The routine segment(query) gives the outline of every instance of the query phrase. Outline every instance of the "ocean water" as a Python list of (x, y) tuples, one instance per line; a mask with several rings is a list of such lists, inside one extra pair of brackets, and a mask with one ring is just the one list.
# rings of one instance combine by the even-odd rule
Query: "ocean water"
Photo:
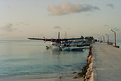
[(118, 47), (119, 45), (121, 49), (121, 40), (118, 40), (117, 43)]
[(80, 72), (82, 67), (86, 64), (86, 60), (89, 52), (89, 50), (77, 51), (72, 52), (71, 50), (70, 52), (64, 51), (48, 50), (44, 47), (49, 44), (41, 41), (23, 40), (25, 41), (0, 41), (0, 78), (6, 77), (23, 76), (27, 75), (27, 76), (31, 75), (35, 75), (52, 74), (57, 74), (61, 73), (66, 75), (67, 74), (73, 74), (73, 72)]

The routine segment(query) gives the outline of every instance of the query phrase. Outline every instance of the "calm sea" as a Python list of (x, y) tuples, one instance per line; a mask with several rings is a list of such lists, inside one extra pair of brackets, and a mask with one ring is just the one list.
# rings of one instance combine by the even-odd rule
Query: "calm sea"
[(121, 40), (118, 40), (117, 43), (118, 47), (119, 45), (121, 49)]
[(41, 41), (37, 41), (27, 40), (25, 41), (0, 41), (0, 78), (5, 77), (23, 76), (26, 75), (34, 75), (51, 74), (57, 74), (61, 73), (66, 74), (72, 74), (73, 72), (77, 72), (81, 71), (81, 68), (85, 65), (87, 57), (89, 50), (84, 50), (83, 52), (79, 51), (69, 52), (60, 51), (52, 50), (48, 50), (44, 47), (49, 44)]

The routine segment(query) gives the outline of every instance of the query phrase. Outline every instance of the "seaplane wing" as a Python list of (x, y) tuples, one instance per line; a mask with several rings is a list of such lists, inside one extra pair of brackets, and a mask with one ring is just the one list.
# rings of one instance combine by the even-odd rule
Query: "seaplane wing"
[(49, 39), (43, 38), (45, 39), (39, 38), (29, 38), (27, 39), (33, 40), (37, 40), (50, 41), (62, 41), (75, 40), (79, 40), (83, 38), (70, 38), (58, 39)]
[(27, 39), (34, 40), (41, 40), (45, 41), (58, 42), (71, 40), (79, 40), (83, 39), (83, 37), (77, 38), (67, 38), (61, 39), (60, 36), (60, 32), (58, 32), (58, 38), (57, 39), (53, 39), (41, 38), (29, 38)]
[(40, 38), (29, 38), (27, 39), (34, 40), (41, 40), (46, 41), (57, 40), (55, 39), (50, 39), (42, 38), (44, 39)]

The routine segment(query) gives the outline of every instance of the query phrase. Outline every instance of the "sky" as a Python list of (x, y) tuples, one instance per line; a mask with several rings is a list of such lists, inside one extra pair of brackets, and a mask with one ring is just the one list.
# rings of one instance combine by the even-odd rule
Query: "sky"
[(57, 33), (60, 32), (61, 32), (61, 37), (64, 38), (65, 36), (65, 32), (67, 37), (72, 37), (89, 36), (93, 36), (97, 38), (99, 38), (103, 35), (104, 37), (107, 33), (108, 34), (112, 37), (113, 37), (113, 32), (109, 31), (112, 29), (117, 32), (118, 38), (120, 41), (121, 29), (121, 4), (120, 6), (121, 0), (0, 0), (0, 40), (25, 40), (30, 37), (37, 37), (44, 38), (42, 37), (51, 38), (57, 38)]

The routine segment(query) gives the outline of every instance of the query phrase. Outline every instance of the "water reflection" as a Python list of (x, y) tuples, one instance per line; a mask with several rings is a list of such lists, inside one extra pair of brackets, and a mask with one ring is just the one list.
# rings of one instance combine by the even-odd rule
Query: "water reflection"
[(36, 41), (0, 41), (0, 72), (0, 76), (7, 76), (24, 75), (36, 75), (41, 74), (58, 73), (66, 73), (74, 71), (80, 71), (81, 65), (85, 63), (86, 63), (86, 59), (88, 54), (88, 50), (84, 50), (83, 52), (79, 51), (66, 51), (50, 50), (46, 50), (44, 42)]

